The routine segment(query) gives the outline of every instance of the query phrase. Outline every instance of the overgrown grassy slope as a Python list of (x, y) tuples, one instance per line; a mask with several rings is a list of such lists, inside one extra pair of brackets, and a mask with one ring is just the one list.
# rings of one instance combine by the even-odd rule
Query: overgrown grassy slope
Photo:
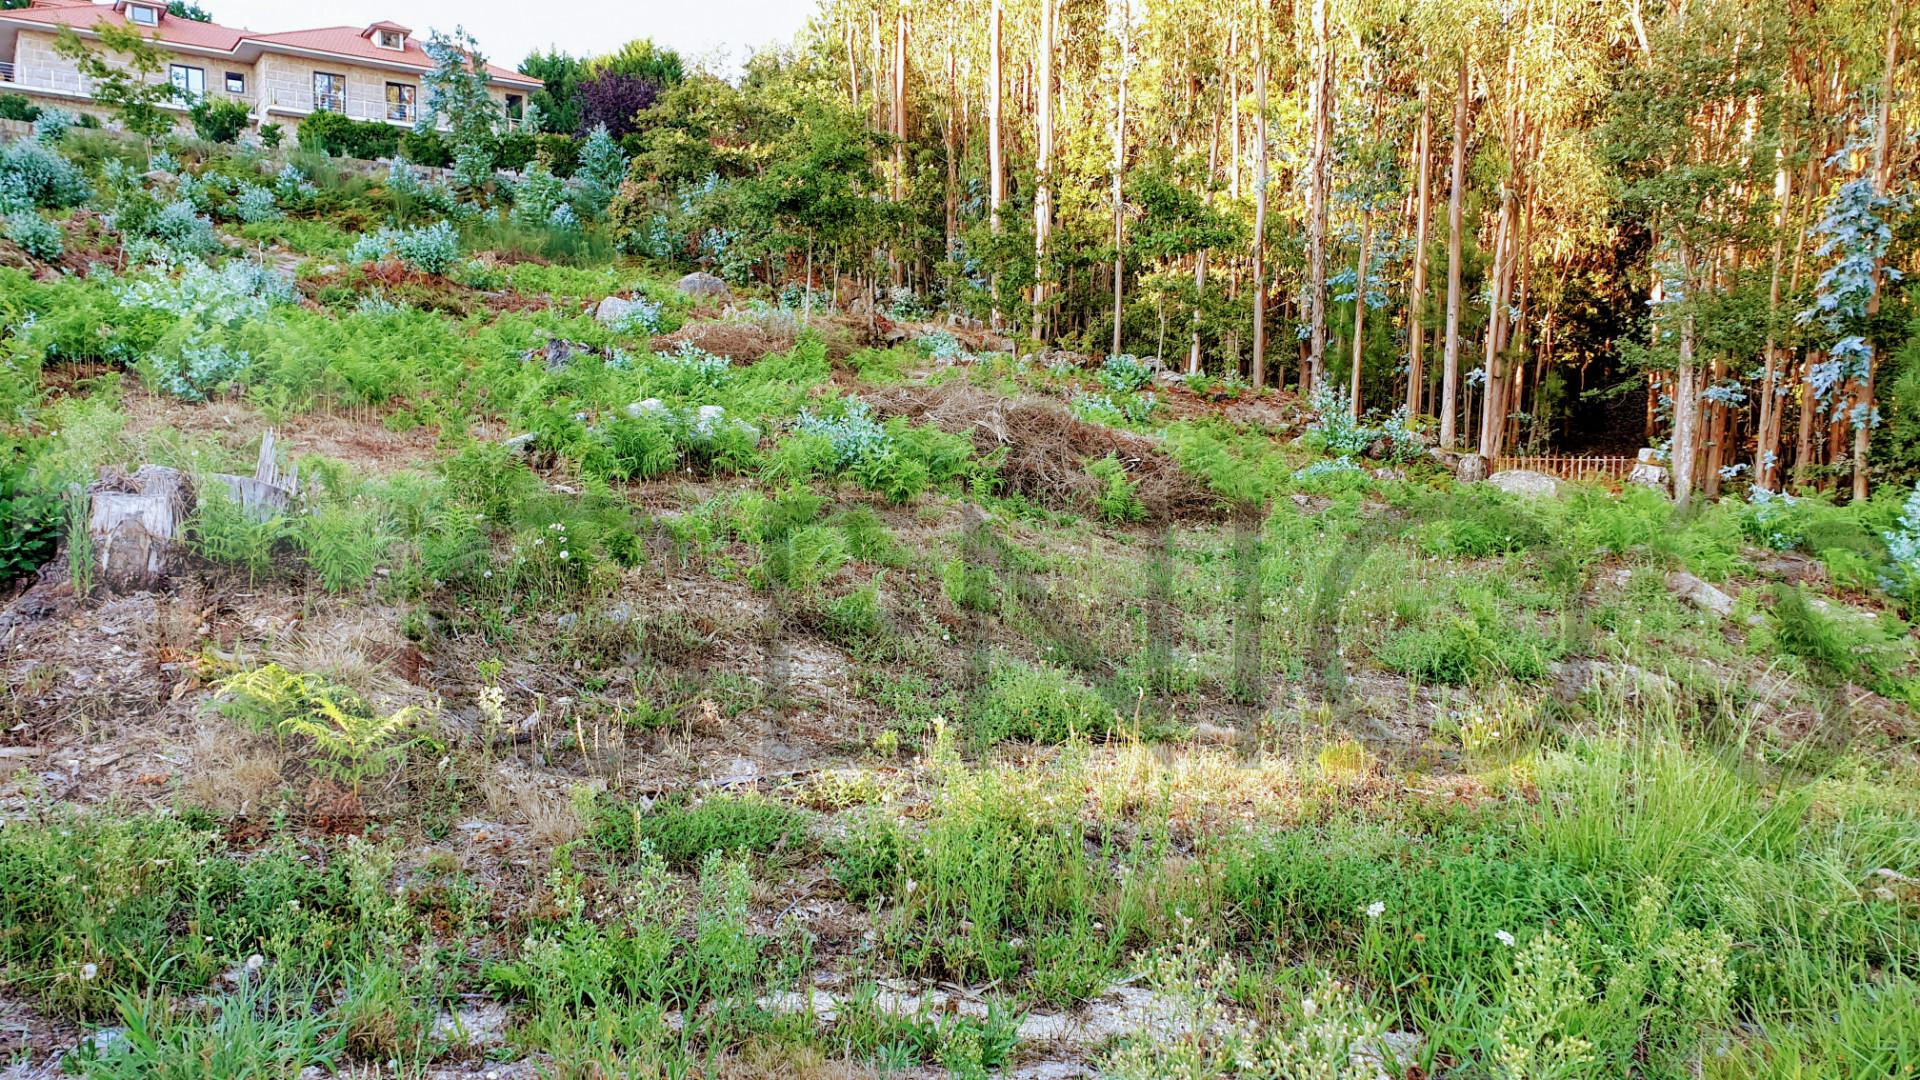
[[(1134, 359), (1022, 358), (973, 330), (913, 324), (887, 344), (867, 317), (682, 297), (668, 271), (472, 221), (448, 235), (354, 239), (382, 222), (419, 226), (385, 185), (324, 171), (279, 180), (281, 216), (246, 222), (219, 174), (263, 177), (259, 163), (215, 154), (159, 179), (111, 169), (70, 147), (114, 216), (113, 265), (0, 268), (7, 437), (6, 785), (0, 793), (0, 1000), (20, 1017), (17, 1059), (98, 1076), (294, 1076), (310, 1066), (433, 1075), (921, 1075), (1310, 1076), (1899, 1076), (1920, 1064), (1920, 798), (1912, 738), (1917, 682), (1899, 491), (1862, 504), (1729, 499), (1681, 516), (1658, 492), (1574, 487), (1541, 499), (1459, 484), (1394, 420), (1356, 423), (1224, 380), (1169, 380)], [(166, 589), (122, 597), (94, 584), (75, 487), (147, 462), (186, 471), (199, 497)], [(301, 489), (287, 513), (249, 516), (214, 474), (249, 473), (269, 427)], [(73, 249), (106, 225), (83, 208), (52, 213)], [(144, 225), (137, 208), (185, 201), (185, 224)], [(587, 312), (607, 295), (632, 302), (618, 320)]]

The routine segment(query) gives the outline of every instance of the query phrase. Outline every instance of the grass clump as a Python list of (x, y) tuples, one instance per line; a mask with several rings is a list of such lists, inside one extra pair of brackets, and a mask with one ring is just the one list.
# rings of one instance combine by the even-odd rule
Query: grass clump
[(1062, 743), (1077, 735), (1099, 737), (1117, 729), (1116, 711), (1097, 692), (1058, 669), (1045, 666), (1031, 666), (1010, 660), (1002, 663), (994, 672), (970, 718), (970, 731), (976, 742), (987, 746), (1013, 737), (1043, 743)]
[(730, 856), (763, 855), (797, 851), (809, 842), (809, 823), (805, 813), (756, 794), (714, 796), (695, 803), (670, 803), (645, 811), (613, 802), (602, 802), (596, 813), (593, 831), (594, 844), (607, 853), (633, 857), (645, 851), (655, 852), (670, 865), (683, 868), (699, 865), (709, 854), (718, 853)]

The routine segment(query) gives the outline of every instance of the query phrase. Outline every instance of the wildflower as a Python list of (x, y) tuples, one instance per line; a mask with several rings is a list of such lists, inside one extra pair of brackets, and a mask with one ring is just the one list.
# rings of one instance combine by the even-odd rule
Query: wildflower
[(97, 977), (98, 971), (97, 964), (89, 962), (82, 965), (79, 974), (82, 981), (91, 981)]
[(1384, 913), (1385, 905), (1383, 901), (1375, 901), (1366, 908), (1366, 916), (1370, 919), (1376, 919)]
[(1508, 947), (1513, 947), (1517, 941), (1512, 933), (1505, 930), (1500, 930), (1495, 932), (1495, 937), (1504, 945)]
[(249, 956), (244, 966), (248, 972), (257, 972), (264, 964), (264, 955), (256, 953)]
[(562, 561), (569, 559), (569, 551), (563, 548), (559, 553), (559, 557)]

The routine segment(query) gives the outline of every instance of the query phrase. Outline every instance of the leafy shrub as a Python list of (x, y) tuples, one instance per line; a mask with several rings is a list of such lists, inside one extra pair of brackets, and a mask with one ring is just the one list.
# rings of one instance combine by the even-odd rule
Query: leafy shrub
[(190, 199), (182, 197), (162, 206), (148, 224), (146, 232), (175, 253), (181, 255), (204, 255), (219, 250), (221, 243), (210, 218), (200, 212)]
[(1128, 476), (1124, 466), (1112, 452), (1087, 464), (1087, 473), (1103, 483), (1103, 488), (1095, 497), (1096, 508), (1103, 519), (1112, 522), (1136, 522), (1146, 518), (1146, 508), (1138, 497), (1135, 484)]
[(1916, 484), (1905, 500), (1896, 527), (1882, 532), (1891, 565), (1886, 585), (1889, 594), (1912, 603), (1920, 600), (1920, 484)]
[(512, 219), (522, 224), (543, 225), (549, 222), (556, 209), (562, 205), (566, 190), (564, 182), (554, 176), (544, 163), (536, 163), (513, 188)]
[(0, 93), (0, 119), (24, 122), (34, 122), (42, 111), (25, 95), (10, 93)]
[(43, 262), (51, 262), (58, 259), (64, 251), (63, 235), (59, 227), (36, 211), (19, 209), (7, 218), (6, 237), (30, 256)]
[(371, 160), (394, 157), (400, 147), (401, 129), (387, 123), (375, 121), (355, 121), (338, 112), (319, 110), (303, 118), (298, 127), (298, 140), (302, 150), (313, 150), (332, 156), (341, 156)]
[(1099, 694), (1060, 670), (1045, 666), (1033, 667), (1009, 661), (996, 668), (971, 719), (973, 736), (982, 744), (993, 744), (1008, 738), (1022, 738), (1045, 743), (1065, 742), (1073, 733), (1098, 736), (1114, 730), (1116, 718), (1114, 710)]
[(1478, 613), (1471, 616), (1454, 615), (1430, 618), (1425, 625), (1407, 629), (1388, 642), (1380, 657), (1388, 668), (1426, 681), (1455, 686), (1478, 684), (1503, 675), (1526, 681), (1544, 677), (1548, 662), (1558, 654), (1558, 647), (1546, 640), (1503, 624), (1498, 614)]
[(261, 185), (244, 184), (235, 200), (235, 212), (242, 222), (250, 224), (281, 220), (284, 216), (279, 207), (274, 191)]
[(0, 585), (36, 570), (53, 555), (59, 531), (60, 501), (54, 493), (38, 489), (29, 482), (26, 465), (18, 446), (9, 446), (4, 459), (0, 459)]
[(47, 144), (59, 144), (75, 123), (75, 115), (56, 107), (47, 107), (39, 111), (39, 115), (33, 119), (33, 131), (36, 141)]
[(206, 97), (193, 104), (189, 111), (191, 122), (200, 138), (217, 143), (234, 143), (250, 122), (249, 109), (245, 103), (235, 100)]
[(295, 674), (278, 664), (269, 664), (230, 676), (216, 688), (220, 698), (216, 708), (258, 730), (270, 730), (304, 737), (322, 754), (317, 764), (328, 772), (357, 784), (364, 778), (382, 773), (398, 761), (411, 744), (403, 738), (420, 714), (420, 708), (409, 706), (384, 717), (360, 700), (312, 674)]
[(1069, 410), (1079, 418), (1092, 422), (1113, 425), (1128, 423), (1145, 423), (1158, 408), (1156, 396), (1150, 391), (1136, 393), (1092, 394), (1077, 392), (1068, 402)]
[(1131, 355), (1123, 354), (1110, 357), (1103, 363), (1098, 375), (1100, 383), (1114, 394), (1127, 394), (1140, 390), (1152, 382), (1153, 370), (1150, 364)]
[(763, 544), (763, 563), (765, 575), (770, 582), (804, 594), (819, 588), (845, 565), (848, 558), (844, 536), (835, 527), (824, 525), (809, 525), (784, 531)]
[(444, 275), (453, 265), (460, 255), (459, 236), (448, 222), (441, 220), (427, 226), (417, 226), (403, 230), (387, 228), (360, 237), (349, 252), (349, 259), (358, 264), (394, 258), (423, 273)]
[(292, 302), (295, 294), (291, 278), (283, 272), (241, 258), (225, 262), (217, 271), (201, 261), (188, 262), (175, 277), (157, 273), (127, 281), (115, 291), (123, 305), (190, 317), (204, 326), (226, 326), (261, 318), (272, 308)]
[(0, 213), (10, 214), (24, 209), (39, 208), (65, 208), (77, 205), (91, 197), (92, 190), (81, 170), (60, 154), (36, 140), (19, 140), (0, 148)]

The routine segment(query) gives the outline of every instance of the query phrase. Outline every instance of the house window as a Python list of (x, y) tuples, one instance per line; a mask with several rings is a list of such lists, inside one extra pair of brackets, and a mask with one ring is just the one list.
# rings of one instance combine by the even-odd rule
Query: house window
[(380, 30), (377, 34), (377, 44), (383, 48), (395, 50), (404, 50), (404, 35), (398, 30)]
[(415, 118), (415, 101), (416, 87), (410, 84), (387, 82), (385, 86), (387, 116), (388, 120), (409, 121)]
[(156, 26), (159, 20), (159, 12), (157, 8), (140, 5), (129, 5), (127, 11), (129, 20), (137, 25), (146, 26)]
[(205, 95), (205, 73), (203, 68), (172, 64), (169, 68), (169, 78), (173, 85), (178, 88), (184, 98), (190, 101), (197, 101)]
[(246, 78), (244, 73), (236, 72), (228, 72), (225, 76), (225, 85), (227, 93), (235, 95), (243, 95), (246, 91)]
[(345, 112), (346, 81), (343, 75), (320, 72), (315, 72), (313, 78), (313, 106), (315, 110)]

